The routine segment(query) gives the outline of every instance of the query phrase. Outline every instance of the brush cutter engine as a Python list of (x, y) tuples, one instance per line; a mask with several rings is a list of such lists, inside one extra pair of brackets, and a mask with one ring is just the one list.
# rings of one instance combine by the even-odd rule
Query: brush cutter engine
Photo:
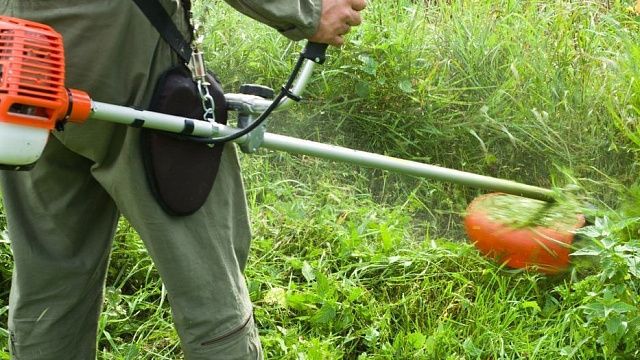
[(91, 109), (91, 100), (87, 94), (77, 90), (67, 89), (64, 85), (65, 77), (63, 41), (61, 36), (50, 27), (37, 23), (9, 17), (0, 16), (0, 167), (18, 169), (34, 164), (41, 155), (51, 130), (58, 125), (66, 121), (80, 121), (88, 117)]

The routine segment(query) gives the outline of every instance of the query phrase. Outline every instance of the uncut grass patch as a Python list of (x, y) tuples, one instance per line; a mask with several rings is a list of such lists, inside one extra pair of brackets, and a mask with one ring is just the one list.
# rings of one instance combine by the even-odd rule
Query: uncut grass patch
[(628, 18), (622, 3), (609, 9), (600, 2), (525, 2), (503, 1), (448, 2), (435, 5), (421, 2), (374, 2), (352, 48), (337, 56), (336, 63), (343, 66), (326, 95), (339, 102), (341, 96), (355, 97), (353, 89), (364, 86), (367, 90), (358, 96), (359, 100), (335, 111), (345, 120), (339, 122), (362, 145), (381, 151), (490, 174), (548, 185), (548, 178), (554, 171), (552, 164), (570, 168), (580, 176), (588, 175), (592, 166), (612, 174), (624, 174), (627, 157), (611, 148), (612, 143), (622, 140), (612, 123), (604, 99), (609, 97), (617, 73), (613, 65), (619, 58), (623, 45), (618, 33), (624, 28), (619, 22)]

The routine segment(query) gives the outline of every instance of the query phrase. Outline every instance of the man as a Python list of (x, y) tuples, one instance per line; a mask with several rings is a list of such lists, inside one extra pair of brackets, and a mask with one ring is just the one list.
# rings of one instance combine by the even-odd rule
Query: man
[[(176, 327), (187, 359), (253, 359), (263, 357), (252, 317), (252, 308), (242, 273), (248, 257), (250, 235), (239, 165), (232, 145), (226, 145), (217, 179), (205, 205), (192, 215), (179, 217), (168, 216), (155, 201), (147, 185), (140, 156), (139, 130), (105, 122), (90, 121), (82, 125), (68, 124), (64, 131), (54, 133), (36, 167), (27, 172), (1, 172), (0, 177), (15, 261), (9, 313), (10, 348), (14, 359), (94, 359), (95, 355), (97, 323), (103, 300), (103, 289), (112, 240), (119, 216), (124, 215), (141, 236), (167, 288)], [(128, 0), (0, 0), (0, 13), (48, 24), (61, 33), (65, 41), (67, 86), (88, 91), (96, 101), (142, 107), (147, 105), (159, 75), (178, 61), (172, 51), (133, 2)], [(234, 0), (228, 2), (237, 9), (277, 29), (293, 40), (306, 39), (340, 46), (347, 31), (362, 21), (358, 12), (365, 7), (365, 0)], [(186, 28), (180, 6), (172, 0), (161, 0), (180, 28)]]

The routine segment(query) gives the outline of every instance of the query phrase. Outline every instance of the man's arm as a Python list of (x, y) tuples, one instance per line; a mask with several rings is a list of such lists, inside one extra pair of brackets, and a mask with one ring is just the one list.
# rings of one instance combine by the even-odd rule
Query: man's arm
[(224, 0), (239, 11), (278, 30), (285, 36), (293, 40), (309, 39), (313, 41), (339, 46), (343, 44), (343, 35), (349, 31), (351, 26), (359, 25), (361, 21), (359, 13), (366, 5), (365, 0)]

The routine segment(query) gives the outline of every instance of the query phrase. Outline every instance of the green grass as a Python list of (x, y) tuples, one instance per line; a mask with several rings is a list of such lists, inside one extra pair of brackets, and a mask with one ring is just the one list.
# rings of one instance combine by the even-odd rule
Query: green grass
[[(265, 354), (270, 359), (630, 359), (640, 357), (640, 238), (640, 192), (637, 187), (640, 104), (640, 19), (626, 10), (631, 1), (439, 1), (370, 1), (364, 24), (351, 33), (343, 50), (330, 50), (329, 61), (312, 81), (307, 99), (293, 110), (273, 116), (271, 131), (374, 151), (473, 172), (557, 188), (573, 184), (581, 199), (589, 199), (588, 217), (593, 224), (583, 230), (573, 258), (575, 265), (570, 273), (553, 277), (505, 269), (480, 256), (466, 240), (460, 224), (466, 204), (480, 191), (440, 182), (396, 175), (280, 153), (263, 152), (242, 158), (254, 236), (251, 258), (246, 273)], [(136, 232), (123, 220), (119, 225), (112, 258), (98, 340), (101, 359), (174, 359), (182, 357), (163, 286)], [(264, 27), (237, 14), (221, 1), (196, 1), (196, 9), (205, 19), (205, 49), (210, 66), (216, 70), (230, 92), (244, 82), (262, 83), (277, 88), (283, 83), (300, 47)], [(0, 242), (0, 322), (6, 323), (11, 257), (7, 241)], [(0, 229), (7, 228), (2, 215)]]

